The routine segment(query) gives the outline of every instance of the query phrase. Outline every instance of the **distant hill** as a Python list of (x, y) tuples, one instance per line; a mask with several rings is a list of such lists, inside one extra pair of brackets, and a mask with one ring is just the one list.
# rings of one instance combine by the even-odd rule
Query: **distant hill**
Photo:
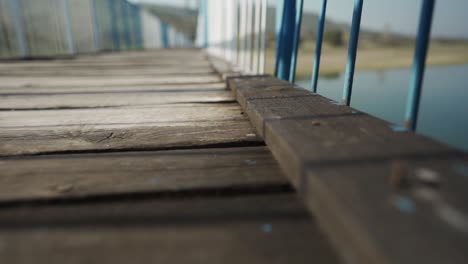
[[(168, 23), (194, 38), (196, 34), (198, 11), (196, 10), (172, 6), (156, 4), (145, 4), (144, 7), (167, 23)], [(394, 45), (406, 43), (412, 39), (409, 37), (389, 32), (378, 32), (363, 28), (362, 27), (360, 35), (361, 39), (365, 40), (369, 40), (377, 42), (384, 41)], [(303, 17), (301, 33), (301, 38), (305, 40), (310, 39), (315, 39), (318, 25), (318, 15), (311, 12), (304, 12)], [(348, 35), (350, 27), (348, 23), (343, 23), (337, 22), (331, 19), (327, 19), (325, 27), (327, 32), (333, 31), (344, 32), (345, 37)], [(269, 39), (273, 39), (275, 31), (275, 16), (276, 12), (275, 8), (269, 7), (268, 10), (268, 15), (267, 32)]]
[(198, 11), (196, 10), (177, 7), (167, 5), (149, 4), (142, 5), (150, 12), (165, 22), (171, 25), (191, 38), (194, 39), (196, 35), (197, 22), (198, 18)]

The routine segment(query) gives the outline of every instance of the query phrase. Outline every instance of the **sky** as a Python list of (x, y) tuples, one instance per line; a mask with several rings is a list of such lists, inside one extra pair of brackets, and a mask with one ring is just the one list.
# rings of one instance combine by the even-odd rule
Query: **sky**
[[(387, 26), (394, 32), (409, 35), (415, 35), (417, 28), (422, 0), (365, 0), (362, 19), (362, 26), (369, 29), (382, 30)], [(468, 39), (468, 25), (466, 15), (468, 8), (468, 0), (437, 0), (436, 5), (432, 35), (438, 37), (461, 38)], [(351, 19), (354, 2), (354, 0), (328, 0), (327, 17), (336, 21), (349, 23)], [(183, 6), (187, 3), (194, 7), (196, 4), (196, 0), (131, 0), (135, 2), (148, 2), (159, 3)], [(322, 0), (304, 0), (304, 9), (311, 12), (319, 13)], [(274, 5), (277, 0), (268, 0), (270, 5)]]

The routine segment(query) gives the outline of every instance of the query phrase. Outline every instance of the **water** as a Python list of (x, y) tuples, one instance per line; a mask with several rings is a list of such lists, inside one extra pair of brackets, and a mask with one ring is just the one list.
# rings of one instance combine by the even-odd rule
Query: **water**
[[(420, 133), (468, 152), (468, 64), (466, 65), (444, 66), (431, 67), (426, 70), (417, 131)], [(356, 72), (351, 106), (365, 112), (399, 125), (403, 125), (404, 115), (410, 80), (410, 69), (397, 69), (380, 71)], [(334, 79), (320, 78), (317, 93), (334, 100), (341, 102), (344, 80), (344, 74)], [(310, 79), (297, 82), (301, 87), (310, 88)]]

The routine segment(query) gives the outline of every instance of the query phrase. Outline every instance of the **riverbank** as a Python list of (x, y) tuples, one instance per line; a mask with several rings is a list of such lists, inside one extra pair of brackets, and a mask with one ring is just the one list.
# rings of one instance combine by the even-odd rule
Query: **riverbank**
[[(380, 70), (402, 68), (407, 68), (412, 66), (414, 51), (414, 46), (386, 47), (373, 46), (359, 47), (356, 65), (356, 71)], [(438, 43), (432, 43), (429, 52), (427, 62), (428, 65), (451, 65), (468, 64), (468, 43), (452, 43), (448, 44)], [(347, 47), (341, 47), (338, 48), (324, 45), (320, 70), (320, 76), (336, 76), (345, 71), (346, 67), (347, 53)], [(303, 43), (298, 56), (297, 74), (298, 79), (310, 78), (312, 70), (313, 61), (315, 56), (314, 51), (315, 43), (311, 41)], [(267, 51), (267, 61), (266, 70), (269, 74), (274, 72), (275, 49), (270, 47)]]

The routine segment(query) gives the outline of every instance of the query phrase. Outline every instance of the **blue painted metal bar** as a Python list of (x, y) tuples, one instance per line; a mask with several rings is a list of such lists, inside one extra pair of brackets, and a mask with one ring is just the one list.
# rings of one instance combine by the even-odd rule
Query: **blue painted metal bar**
[(141, 7), (138, 5), (133, 4), (129, 3), (131, 8), (132, 17), (133, 33), (133, 37), (135, 41), (135, 45), (137, 49), (142, 49), (143, 47), (143, 34), (142, 30), (141, 13)]
[(276, 73), (277, 73), (276, 77), (280, 79), (287, 80), (291, 80), (291, 68), (293, 59), (294, 45), (295, 41), (294, 40), (295, 36), (300, 37), (294, 33), (296, 32), (296, 21), (297, 0), (288, 0), (284, 2), (284, 6), (282, 23), (279, 38), (280, 38), (279, 45), (277, 60), (276, 64), (277, 68)]
[(97, 0), (92, 0), (92, 11), (91, 9), (92, 15), (93, 32), (94, 36), (94, 47), (96, 51), (99, 51), (101, 48), (101, 34), (99, 20), (98, 13)]
[(161, 36), (163, 47), (164, 48), (169, 48), (169, 38), (168, 25), (164, 22), (161, 21)]
[(13, 18), (16, 36), (17, 42), (18, 47), (19, 45), (19, 56), (22, 57), (27, 57), (29, 54), (28, 46), (27, 45), (26, 38), (24, 30), (24, 23), (22, 18), (22, 14), (21, 1), (19, 0), (10, 0), (10, 5)]
[(130, 10), (129, 3), (125, 0), (121, 0), (120, 3), (121, 17), (122, 15), (123, 22), (124, 36), (126, 48), (129, 49), (132, 47), (132, 41), (130, 29), (130, 18), (131, 18), (130, 14)]
[(2, 18), (0, 17), (0, 50), (3, 50), (5, 46), (7, 48), (8, 52), (10, 52), (9, 48), (7, 46), (8, 46), (8, 40), (5, 39), (5, 28), (3, 26), (3, 21), (1, 20)]
[(282, 41), (281, 34), (281, 30), (283, 22), (284, 11), (284, 7), (286, 0), (277, 0), (276, 5), (276, 19), (275, 24), (276, 44), (276, 50), (275, 71), (275, 76), (278, 76), (278, 71), (280, 58), (281, 42)]
[(117, 15), (117, 11), (116, 0), (108, 0), (110, 10), (111, 18), (111, 35), (113, 50), (116, 51), (120, 50), (120, 37), (118, 29)]
[(353, 85), (355, 66), (358, 44), (360, 29), (363, 4), (364, 0), (355, 0), (353, 16), (351, 30), (350, 41), (348, 51), (348, 56), (347, 67), (346, 71), (344, 88), (342, 100), (342, 104), (350, 105)]
[(319, 23), (318, 28), (316, 40), (316, 46), (314, 64), (312, 76), (312, 89), (314, 93), (317, 93), (320, 67), (322, 48), (324, 31), (325, 29), (326, 12), (327, 6), (327, 0), (323, 0), (319, 19)]
[(69, 7), (69, 0), (62, 0), (62, 10), (64, 18), (64, 22), (65, 34), (68, 48), (68, 52), (72, 55), (76, 53), (75, 45), (74, 40), (72, 26)]
[(425, 66), (428, 48), (429, 48), (432, 23), (435, 4), (435, 0), (423, 0), (420, 18), (413, 65), (411, 81), (411, 86), (409, 92), (405, 116), (405, 126), (415, 132), (417, 125), (419, 108), (425, 70)]
[(297, 62), (297, 58), (300, 39), (301, 28), (303, 9), (303, 0), (298, 0), (298, 2), (295, 7), (295, 24), (292, 51), (291, 57), (291, 61), (289, 77), (289, 82), (294, 83), (295, 81), (296, 70)]
[(208, 0), (202, 0), (202, 5), (203, 23), (203, 33), (204, 31), (203, 40), (203, 46), (204, 48), (208, 48), (209, 46), (209, 13), (208, 15), (209, 9)]

